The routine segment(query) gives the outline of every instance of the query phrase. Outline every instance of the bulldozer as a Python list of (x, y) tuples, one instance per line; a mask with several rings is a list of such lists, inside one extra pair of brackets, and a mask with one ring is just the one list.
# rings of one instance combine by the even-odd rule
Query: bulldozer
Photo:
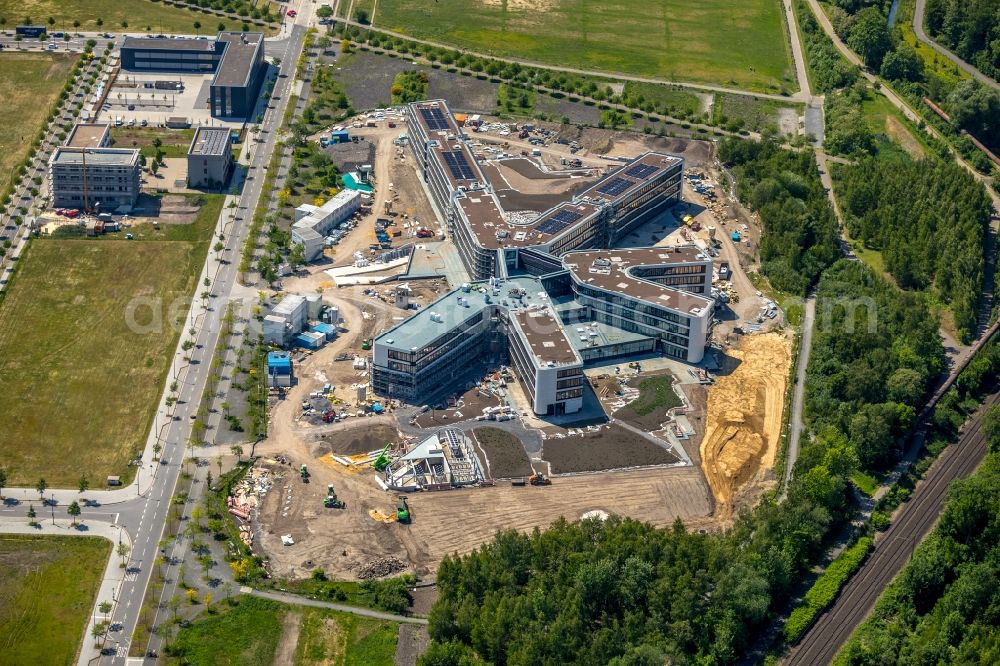
[(537, 473), (530, 476), (528, 480), (531, 485), (536, 486), (546, 486), (551, 485), (551, 480), (543, 474)]
[(309, 479), (310, 475), (306, 465), (302, 464), (299, 471), (301, 480), (304, 483), (309, 483)]
[(406, 497), (401, 495), (398, 500), (396, 518), (398, 523), (405, 524), (409, 524), (411, 520), (408, 504)]

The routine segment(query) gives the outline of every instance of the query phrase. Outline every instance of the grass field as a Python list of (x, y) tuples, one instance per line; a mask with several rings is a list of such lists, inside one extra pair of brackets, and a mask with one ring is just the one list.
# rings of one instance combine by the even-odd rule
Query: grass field
[(923, 134), (909, 126), (909, 122), (902, 116), (901, 112), (882, 95), (876, 94), (862, 102), (862, 115), (872, 133), (883, 134), (908, 154), (915, 159), (923, 157), (928, 153), (929, 147), (925, 144)]
[(155, 138), (159, 138), (161, 142), (161, 149), (165, 157), (186, 157), (187, 152), (194, 134), (195, 129), (138, 128), (113, 127), (110, 134), (112, 146), (119, 148), (138, 148), (142, 155), (152, 159), (156, 152), (156, 148), (152, 145)]
[(3, 53), (0, 57), (0, 99), (4, 100), (0, 107), (0, 190), (4, 189), (15, 175), (12, 170), (24, 159), (36, 134), (41, 127), (57, 96), (66, 81), (76, 57), (67, 54), (51, 55), (47, 54)]
[(673, 377), (672, 373), (641, 379), (637, 387), (640, 393), (638, 398), (616, 412), (615, 416), (620, 419), (650, 432), (657, 430), (666, 419), (666, 410), (683, 405), (681, 400), (672, 387)]
[[(397, 0), (379, 3), (373, 20), (376, 26), (421, 38), (482, 52), (583, 69), (667, 78), (672, 80), (705, 82), (756, 90), (778, 91), (783, 85), (790, 90), (796, 86), (792, 74), (779, 3), (774, 0), (706, 0), (696, 3), (686, 0), (588, 2), (584, 0), (435, 0)], [(371, 14), (376, 0), (357, 0), (352, 5)], [(343, 13), (352, 3), (340, 3)]]
[[(200, 21), (202, 33), (214, 33), (219, 21), (226, 23), (228, 29), (240, 29), (235, 21), (227, 21), (218, 17), (171, 6), (149, 0), (0, 0), (0, 17), (6, 18), (8, 30), (30, 16), (34, 24), (47, 24), (49, 16), (55, 20), (53, 31), (100, 31), (119, 32), (123, 30), (122, 21), (127, 22), (129, 31), (134, 32), (149, 31), (153, 33), (195, 33), (194, 21)], [(80, 27), (73, 27), (76, 20), (80, 23)], [(104, 22), (98, 26), (98, 19)]]
[(609, 428), (593, 433), (589, 432), (582, 436), (571, 436), (560, 439), (551, 437), (545, 441), (543, 449), (543, 459), (551, 463), (553, 473), (566, 473), (596, 471), (641, 466), (671, 464), (678, 462), (678, 458), (671, 452), (616, 424), (612, 424)]
[(715, 96), (714, 114), (716, 123), (723, 125), (736, 122), (729, 129), (739, 128), (751, 131), (760, 131), (769, 126), (780, 128), (780, 111), (793, 108), (798, 116), (802, 113), (802, 107), (791, 104), (784, 104), (774, 100), (754, 98), (747, 96), (727, 94), (720, 94)]
[(77, 653), (83, 640), (90, 640), (84, 633), (95, 599), (99, 582), (108, 560), (111, 544), (104, 539), (87, 537), (49, 537), (14, 535), (1, 535), (0, 540), (0, 660), (5, 664), (43, 664), (55, 666), (75, 664)]
[[(0, 460), (10, 471), (10, 485), (33, 485), (43, 475), (50, 486), (74, 486), (84, 471), (96, 488), (109, 473), (132, 478), (126, 463), (144, 444), (179, 331), (167, 322), (171, 305), (189, 302), (222, 200), (213, 197), (188, 228), (165, 225), (148, 236), (159, 241), (37, 239), (28, 247), (16, 277), (0, 305), (0, 393), (21, 399), (0, 401)], [(160, 303), (155, 312), (164, 319), (159, 333), (133, 332), (127, 319), (129, 308), (138, 296), (146, 303)], [(134, 311), (134, 322), (151, 324), (151, 305)]]
[[(398, 628), (395, 623), (313, 608), (293, 608), (283, 604), (253, 597), (240, 596), (236, 606), (217, 605), (217, 614), (202, 614), (188, 627), (180, 630), (165, 663), (172, 664), (197, 664), (201, 666), (267, 666), (275, 662), (278, 644), (285, 642), (284, 627), (298, 622), (298, 640), (293, 653), (290, 645), (282, 645), (282, 657), (291, 656), (295, 666), (380, 666), (393, 663), (396, 646)], [(283, 658), (280, 663), (290, 663)]]

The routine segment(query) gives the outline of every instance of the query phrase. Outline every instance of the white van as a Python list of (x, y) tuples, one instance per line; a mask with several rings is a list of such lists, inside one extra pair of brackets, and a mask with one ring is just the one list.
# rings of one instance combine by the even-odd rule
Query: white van
[(122, 126), (124, 123), (123, 117), (121, 116), (116, 116), (115, 121), (115, 126)]

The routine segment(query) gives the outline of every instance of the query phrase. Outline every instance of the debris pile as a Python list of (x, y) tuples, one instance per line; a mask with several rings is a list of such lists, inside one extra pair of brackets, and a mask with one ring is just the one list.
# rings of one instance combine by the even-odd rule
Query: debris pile
[(250, 521), (253, 514), (258, 508), (263, 498), (274, 484), (269, 471), (261, 468), (252, 468), (232, 491), (231, 495), (227, 499), (228, 512), (239, 519), (240, 538), (248, 546), (252, 545), (253, 537)]
[(379, 558), (370, 561), (359, 568), (357, 574), (358, 579), (363, 580), (386, 577), (402, 571), (406, 569), (406, 565), (396, 557), (392, 556)]

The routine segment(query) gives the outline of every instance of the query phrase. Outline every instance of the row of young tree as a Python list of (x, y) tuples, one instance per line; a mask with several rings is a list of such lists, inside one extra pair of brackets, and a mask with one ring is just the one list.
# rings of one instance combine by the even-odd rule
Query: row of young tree
[(759, 249), (761, 271), (777, 290), (803, 297), (822, 271), (840, 256), (836, 221), (819, 178), (812, 153), (807, 151), (795, 152), (782, 149), (776, 140), (753, 142), (730, 138), (719, 142), (718, 154), (719, 160), (728, 166), (736, 180), (738, 197), (760, 215), (763, 231)]
[(982, 186), (966, 171), (952, 161), (925, 159), (915, 161), (883, 159), (868, 157), (854, 165), (837, 167), (837, 193), (851, 237), (881, 252), (886, 269), (903, 289), (924, 290), (931, 289), (937, 300), (947, 305), (954, 315), (955, 326), (966, 342), (974, 336), (983, 280), (986, 235), (991, 213), (991, 203)]
[(847, 644), (838, 661), (843, 666), (923, 664), (1000, 664), (1000, 454), (995, 432), (991, 444), (992, 453), (973, 477), (953, 484), (938, 527), (915, 551), (908, 565), (883, 594), (870, 618), (863, 624)]

